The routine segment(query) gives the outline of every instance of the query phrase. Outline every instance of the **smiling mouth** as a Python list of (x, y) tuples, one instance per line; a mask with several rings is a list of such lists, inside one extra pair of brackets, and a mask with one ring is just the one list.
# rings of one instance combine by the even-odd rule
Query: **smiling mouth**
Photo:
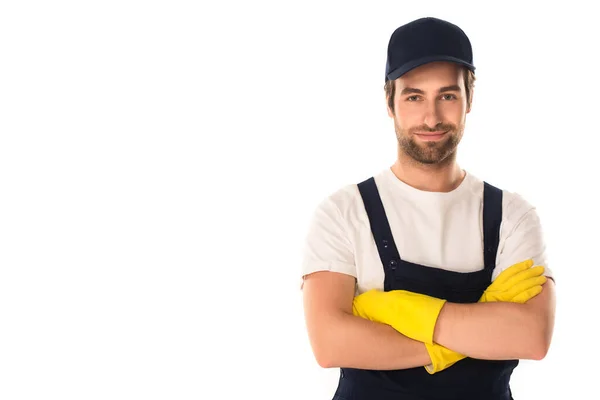
[(436, 131), (432, 132), (415, 132), (415, 134), (423, 136), (430, 136), (442, 135), (448, 132), (449, 131)]
[(449, 131), (446, 131), (442, 132), (428, 132), (414, 133), (415, 135), (424, 140), (436, 140), (440, 139), (445, 136), (445, 134)]

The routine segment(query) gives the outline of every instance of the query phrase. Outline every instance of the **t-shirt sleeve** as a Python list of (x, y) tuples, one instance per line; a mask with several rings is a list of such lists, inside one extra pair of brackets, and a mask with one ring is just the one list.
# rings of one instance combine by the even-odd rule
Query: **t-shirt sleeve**
[(507, 224), (510, 231), (499, 248), (496, 261), (496, 266), (492, 278), (493, 280), (502, 272), (514, 264), (524, 261), (531, 258), (536, 266), (540, 265), (545, 267), (544, 275), (554, 280), (554, 275), (548, 264), (546, 249), (542, 225), (536, 209), (520, 198), (522, 201), (516, 201), (517, 205), (521, 210), (525, 209), (524, 213), (515, 213), (519, 216), (513, 224), (510, 220)]
[(326, 198), (318, 205), (313, 213), (304, 242), (302, 256), (301, 273), (303, 282), (306, 275), (319, 271), (329, 271), (342, 273), (357, 277), (357, 273), (353, 248), (347, 231), (345, 222), (338, 207), (330, 196)]

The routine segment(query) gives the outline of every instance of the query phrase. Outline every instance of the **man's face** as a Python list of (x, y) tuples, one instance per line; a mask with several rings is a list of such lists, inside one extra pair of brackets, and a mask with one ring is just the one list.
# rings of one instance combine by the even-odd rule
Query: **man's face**
[(452, 159), (448, 157), (454, 154), (463, 134), (466, 115), (471, 109), (468, 109), (462, 68), (456, 64), (445, 62), (436, 62), (423, 65), (410, 71), (395, 81), (396, 89), (394, 101), (394, 113), (388, 108), (388, 115), (393, 118), (397, 137), (401, 151), (420, 163), (427, 164), (439, 164)]

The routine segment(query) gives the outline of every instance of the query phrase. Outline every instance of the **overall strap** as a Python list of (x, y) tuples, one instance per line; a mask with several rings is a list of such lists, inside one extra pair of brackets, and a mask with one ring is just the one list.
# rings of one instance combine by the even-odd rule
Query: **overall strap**
[(371, 229), (385, 273), (384, 290), (387, 291), (391, 290), (391, 286), (393, 281), (393, 271), (399, 266), (400, 256), (394, 241), (391, 230), (375, 181), (374, 177), (372, 177), (358, 184), (358, 188), (364, 203), (365, 209), (369, 219)]
[(500, 227), (502, 219), (502, 199), (503, 195), (502, 190), (495, 187), (484, 181), (483, 204), (483, 223), (484, 245), (484, 263), (485, 269), (492, 273), (496, 263), (496, 256), (499, 244), (500, 232)]

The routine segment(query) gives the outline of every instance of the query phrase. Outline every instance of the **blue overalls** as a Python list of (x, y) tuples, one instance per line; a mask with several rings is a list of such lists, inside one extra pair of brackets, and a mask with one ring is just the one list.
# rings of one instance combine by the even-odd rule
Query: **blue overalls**
[[(464, 273), (429, 267), (402, 260), (396, 247), (374, 178), (372, 177), (357, 184), (370, 222), (372, 233), (385, 271), (384, 290), (388, 291), (400, 289), (445, 299), (457, 303), (473, 303), (478, 301), (484, 291), (490, 284), (499, 242), (500, 223), (502, 219), (502, 191), (484, 181), (483, 218), (484, 246), (484, 268), (476, 272)], [(431, 376), (423, 367), (400, 370), (383, 371), (341, 368), (339, 381), (334, 400), (512, 400), (509, 382), (513, 369), (518, 365), (518, 360), (494, 361), (466, 358), (446, 369)]]

